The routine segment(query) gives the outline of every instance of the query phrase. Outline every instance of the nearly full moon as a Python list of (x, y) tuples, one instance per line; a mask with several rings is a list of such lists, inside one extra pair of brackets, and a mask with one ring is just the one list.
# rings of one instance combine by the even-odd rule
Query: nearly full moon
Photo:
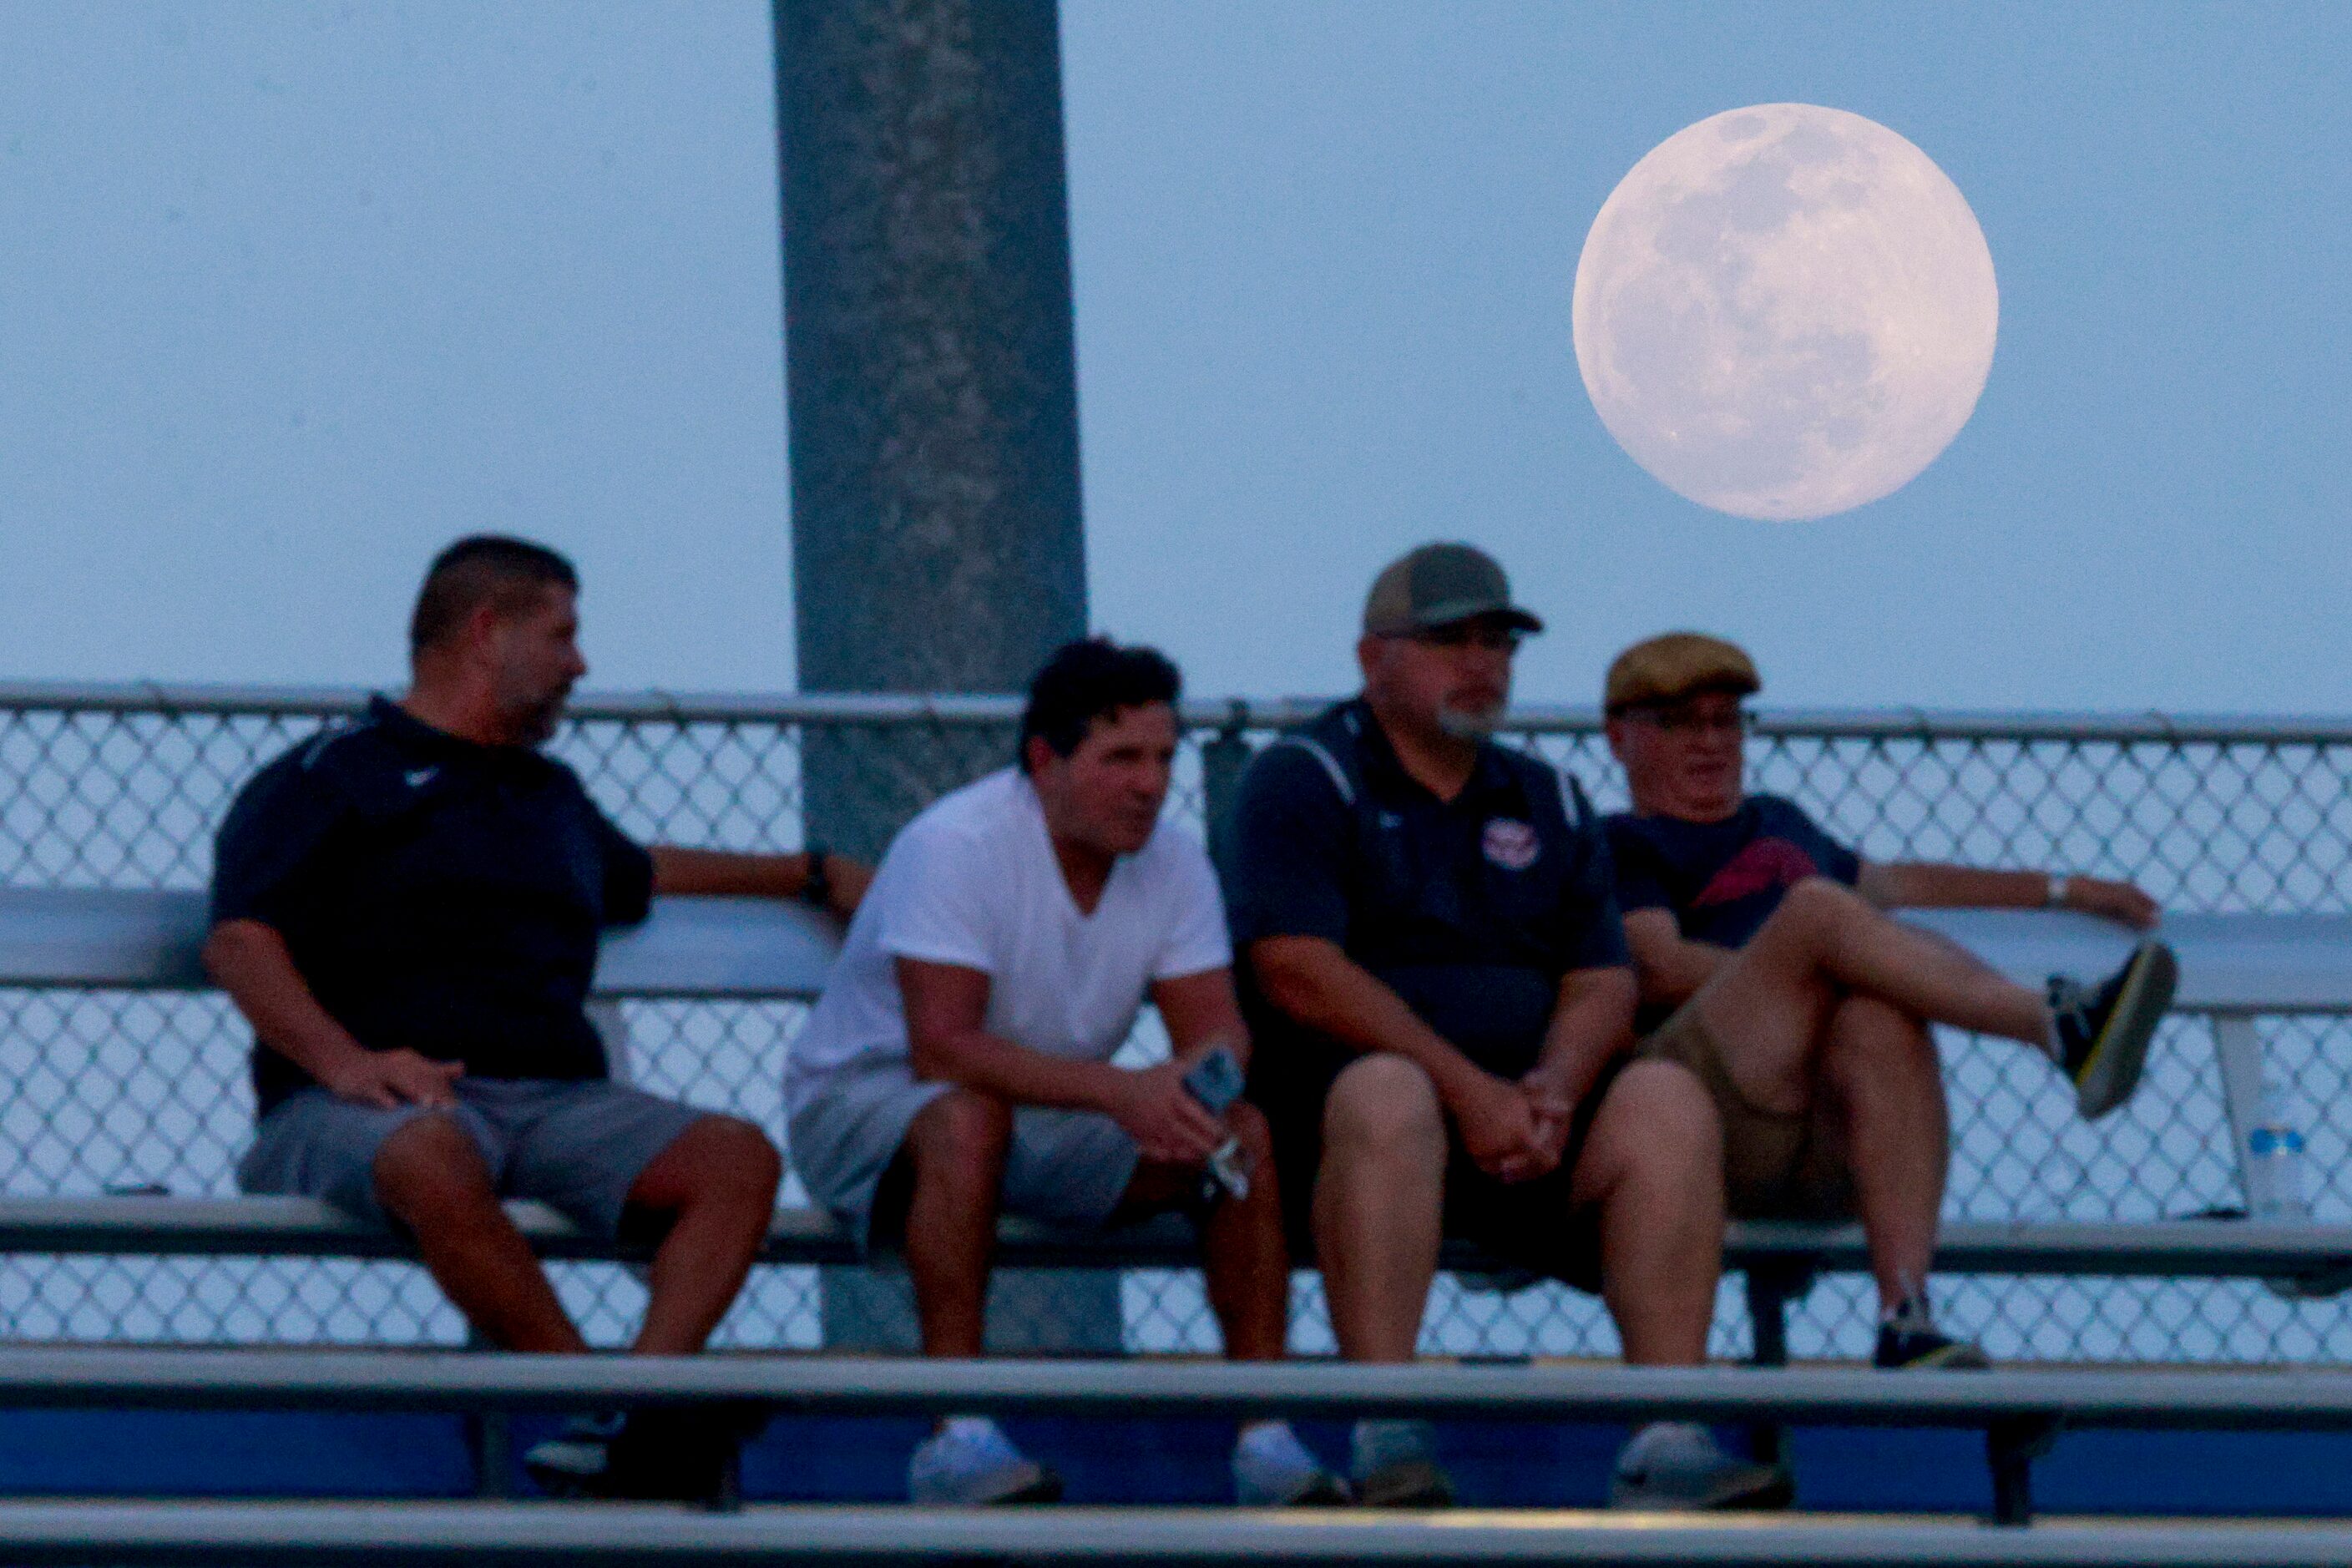
[(1969, 204), (1942, 171), (1908, 140), (1861, 115), (1785, 102), (1726, 111), (1680, 131), (1637, 163), (1602, 205), (1584, 245), (1573, 287), (1573, 338), (1581, 377), (1605, 426), (1636, 463), (1681, 496), (1734, 515), (1779, 521), (1824, 517), (1882, 498), (1910, 481), (1942, 452), (1971, 415), (1990, 370), (1999, 300), (1990, 250)]

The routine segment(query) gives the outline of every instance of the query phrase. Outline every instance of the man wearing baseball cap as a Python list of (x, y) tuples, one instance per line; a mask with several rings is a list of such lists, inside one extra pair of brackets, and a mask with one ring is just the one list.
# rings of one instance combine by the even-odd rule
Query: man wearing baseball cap
[(1931, 1023), (2013, 1038), (2047, 1056), (2074, 1083), (2081, 1115), (2102, 1117), (2131, 1097), (2174, 984), (2174, 958), (2159, 942), (2144, 941), (2120, 970), (2096, 985), (2053, 975), (2046, 996), (2010, 982), (1951, 942), (1892, 920), (1884, 910), (1902, 906), (2067, 908), (2146, 930), (2158, 918), (2155, 902), (2132, 885), (2055, 873), (1866, 861), (1785, 798), (1744, 793), (1745, 699), (1761, 688), (1753, 661), (1731, 642), (1683, 631), (1631, 646), (1609, 668), (1604, 697), (1609, 745), (1624, 768), (1633, 809), (1608, 819), (1616, 885), (1641, 984), (1641, 1059), (1681, 1061), (1706, 1085), (1721, 1117), (1728, 1210), (1738, 1218), (1861, 1218), (1883, 1310), (1874, 1359), (1882, 1367), (1983, 1367), (1983, 1352), (1935, 1329), (1926, 1292), (1948, 1161), (1948, 1121)]
[[(1252, 1098), (1268, 1115), (1292, 1235), (1318, 1257), (1341, 1354), (1360, 1362), (1411, 1361), (1444, 1235), (1469, 1237), (1503, 1260), (1602, 1294), (1632, 1363), (1686, 1365), (1703, 1361), (1718, 1276), (1723, 1220), (1717, 1120), (1700, 1083), (1679, 1063), (1628, 1060), (1636, 992), (1600, 828), (1576, 784), (1537, 758), (1488, 739), (1505, 711), (1515, 647), (1542, 622), (1513, 601), (1500, 566), (1466, 543), (1421, 547), (1383, 570), (1370, 589), (1357, 649), (1364, 691), (1263, 750), (1241, 781), (1226, 849), (1227, 901), (1253, 1039)], [(1638, 1432), (1621, 1458), (1612, 1500), (1651, 1507), (1761, 1506), (1788, 1500), (1785, 1472), (1726, 1454), (1699, 1426), (1659, 1422)], [(1452, 1497), (1425, 1423), (1377, 1420), (1355, 1427), (1351, 1468), (1360, 1499), (1374, 1504), (1430, 1505)]]

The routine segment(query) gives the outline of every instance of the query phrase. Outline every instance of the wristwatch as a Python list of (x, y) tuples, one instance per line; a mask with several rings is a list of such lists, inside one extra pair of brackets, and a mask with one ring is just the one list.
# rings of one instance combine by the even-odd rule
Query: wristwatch
[(2066, 907), (2066, 902), (2071, 885), (2071, 878), (2065, 875), (2053, 873), (2045, 873), (2047, 884), (2045, 907), (2052, 910), (2059, 910)]
[(829, 906), (833, 889), (826, 864), (828, 850), (819, 844), (811, 843), (804, 846), (803, 853), (809, 865), (799, 897), (802, 900), (815, 907), (824, 908)]

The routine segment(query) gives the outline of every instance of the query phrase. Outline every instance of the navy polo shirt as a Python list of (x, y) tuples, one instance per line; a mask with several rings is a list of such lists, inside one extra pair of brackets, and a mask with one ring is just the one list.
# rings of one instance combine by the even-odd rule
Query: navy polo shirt
[[(1857, 853), (1830, 837), (1800, 806), (1780, 796), (1749, 795), (1731, 816), (1717, 822), (1698, 823), (1661, 816), (1612, 815), (1607, 822), (1620, 902), (1627, 912), (1656, 908), (1669, 911), (1685, 939), (1735, 950), (1750, 940), (1797, 882), (1819, 875), (1850, 886), (1858, 881), (1862, 862)], [(1649, 1006), (1637, 1023), (1644, 1029), (1654, 1026), (1668, 1010)]]
[[(1581, 821), (1566, 779), (1543, 761), (1492, 743), (1481, 744), (1469, 783), (1453, 800), (1442, 800), (1405, 773), (1369, 709), (1359, 700), (1335, 708), (1294, 736), (1270, 744), (1251, 763), (1238, 791), (1225, 871), (1229, 919), (1237, 952), (1264, 938), (1289, 935), (1326, 938), (1396, 992), (1436, 1031), (1479, 1065), (1507, 1078), (1524, 1074), (1537, 1061), (1567, 973), (1629, 964), (1604, 838), (1596, 823)], [(1244, 984), (1262, 1062), (1298, 1047), (1279, 1037), (1302, 1033)], [(1348, 1057), (1324, 1042), (1322, 1068), (1335, 1070)]]
[(1685, 938), (1736, 950), (1750, 940), (1797, 881), (1822, 876), (1851, 886), (1858, 880), (1862, 862), (1856, 852), (1831, 838), (1798, 805), (1775, 795), (1750, 795), (1732, 816), (1718, 822), (1698, 823), (1660, 816), (1613, 815), (1607, 820), (1621, 904), (1627, 911), (1660, 907), (1673, 913)]
[[(316, 999), (367, 1049), (407, 1048), (491, 1079), (593, 1079), (607, 1073), (603, 1044), (583, 1012), (603, 927), (644, 920), (652, 896), (652, 858), (605, 818), (570, 768), (528, 746), (484, 746), (435, 729), (379, 697), (362, 721), (314, 737), (270, 763), (239, 793), (216, 838), (212, 921), (257, 920), (278, 931)], [(256, 1042), (253, 1077), (263, 1112), (312, 1080), (288, 1058)]]

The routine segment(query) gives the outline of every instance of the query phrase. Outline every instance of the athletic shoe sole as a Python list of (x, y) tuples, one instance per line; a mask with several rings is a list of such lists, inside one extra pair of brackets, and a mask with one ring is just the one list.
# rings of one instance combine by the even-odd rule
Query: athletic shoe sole
[(1654, 1493), (1644, 1481), (1613, 1478), (1610, 1500), (1612, 1508), (1639, 1510), (1675, 1511), (1760, 1510), (1786, 1509), (1794, 1499), (1793, 1479), (1784, 1467), (1744, 1464), (1724, 1473), (1711, 1489), (1698, 1495)]
[[(1266, 1506), (1286, 1508), (1328, 1508), (1344, 1506), (1357, 1500), (1346, 1483), (1327, 1471), (1318, 1474), (1297, 1493)], [(1244, 1500), (1241, 1506), (1257, 1506)]]
[(2116, 999), (2076, 1079), (2079, 1112), (2086, 1121), (2099, 1120), (2127, 1101), (2135, 1092), (2142, 1076), (2154, 1031), (2168, 1009), (2178, 983), (2178, 962), (2170, 949), (2159, 942), (2143, 942), (2127, 963)]
[(1454, 1500), (1453, 1486), (1445, 1471), (1433, 1460), (1403, 1460), (1379, 1468), (1357, 1483), (1355, 1500), (1365, 1507), (1383, 1509), (1437, 1509), (1450, 1506)]
[(989, 1495), (949, 1500), (930, 1500), (927, 1506), (967, 1506), (988, 1507), (1059, 1501), (1065, 1483), (1055, 1472), (1030, 1460), (1017, 1470), (1007, 1473), (1003, 1486)]
[(1991, 1369), (1990, 1360), (1979, 1347), (1963, 1341), (1955, 1341), (1909, 1360), (1875, 1363), (1883, 1370), (1938, 1370), (1954, 1371)]

